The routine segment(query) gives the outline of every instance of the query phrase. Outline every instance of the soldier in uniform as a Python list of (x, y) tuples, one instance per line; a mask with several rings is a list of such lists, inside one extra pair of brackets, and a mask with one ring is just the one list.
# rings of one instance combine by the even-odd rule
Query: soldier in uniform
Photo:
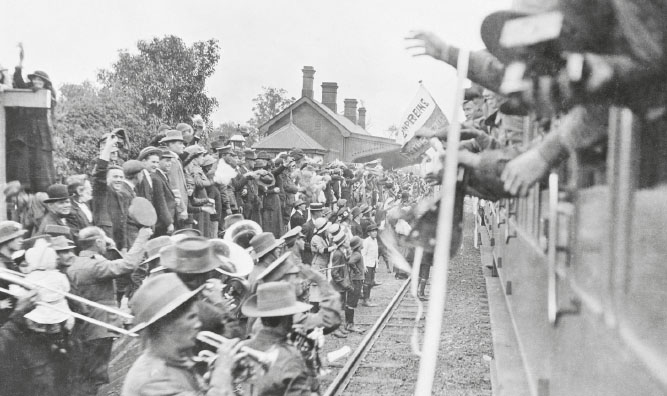
[(299, 350), (289, 342), (288, 336), (293, 326), (293, 316), (310, 310), (311, 305), (297, 301), (293, 286), (286, 282), (268, 282), (258, 286), (256, 293), (246, 300), (242, 307), (242, 313), (248, 317), (261, 319), (262, 329), (244, 345), (259, 351), (269, 351), (277, 348), (278, 354), (276, 360), (264, 375), (253, 378), (246, 385), (251, 394), (259, 396), (279, 395), (294, 396), (310, 395), (317, 390), (317, 385), (313, 383), (306, 364)]

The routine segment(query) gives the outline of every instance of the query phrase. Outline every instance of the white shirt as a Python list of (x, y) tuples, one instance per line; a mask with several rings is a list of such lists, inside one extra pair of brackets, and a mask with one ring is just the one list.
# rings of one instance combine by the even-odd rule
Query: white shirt
[(362, 254), (365, 266), (368, 267), (374, 268), (377, 266), (379, 259), (379, 253), (377, 240), (369, 236), (363, 242)]

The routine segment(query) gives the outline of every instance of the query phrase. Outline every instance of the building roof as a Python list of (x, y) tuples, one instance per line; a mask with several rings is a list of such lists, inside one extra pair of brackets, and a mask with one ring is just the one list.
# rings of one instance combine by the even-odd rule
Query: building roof
[(305, 150), (316, 150), (327, 151), (324, 147), (291, 122), (288, 123), (288, 124), (266, 137), (255, 145), (254, 148), (259, 149), (283, 149), (288, 150), (294, 148), (299, 148)]
[(302, 97), (286, 108), (277, 115), (259, 127), (260, 132), (265, 133), (275, 123), (287, 115), (296, 108), (304, 104), (310, 105), (312, 107), (319, 113), (332, 122), (339, 130), (343, 136), (347, 137), (352, 134), (361, 135), (380, 141), (392, 141), (394, 140), (372, 135), (360, 126), (355, 124), (344, 116), (336, 113), (323, 104), (308, 97)]

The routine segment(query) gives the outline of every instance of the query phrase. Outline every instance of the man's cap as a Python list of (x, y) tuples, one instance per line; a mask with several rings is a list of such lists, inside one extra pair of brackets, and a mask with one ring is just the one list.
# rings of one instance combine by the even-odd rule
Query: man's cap
[(144, 165), (141, 161), (137, 160), (130, 160), (123, 163), (122, 169), (126, 178), (131, 178), (145, 169)]
[(138, 158), (139, 161), (142, 161), (146, 159), (151, 156), (155, 155), (159, 157), (162, 155), (162, 150), (156, 147), (152, 146), (147, 146), (140, 151)]

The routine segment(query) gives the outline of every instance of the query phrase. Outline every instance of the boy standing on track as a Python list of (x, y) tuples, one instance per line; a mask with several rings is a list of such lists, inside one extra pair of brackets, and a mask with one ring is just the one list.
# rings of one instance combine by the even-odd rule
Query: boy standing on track
[(361, 250), (363, 244), (363, 240), (360, 237), (356, 236), (350, 240), (350, 248), (352, 252), (348, 261), (350, 277), (353, 289), (352, 291), (348, 293), (345, 309), (346, 325), (346, 331), (363, 333), (363, 330), (354, 324), (354, 311), (357, 306), (358, 301), (361, 295), (366, 268), (365, 268)]
[(370, 293), (372, 288), (375, 284), (375, 272), (379, 259), (379, 252), (377, 239), (378, 227), (374, 222), (368, 225), (366, 230), (368, 237), (363, 240), (363, 248), (362, 252), (364, 265), (366, 269), (363, 290), (362, 301), (361, 305), (368, 307), (374, 307), (378, 305), (370, 302)]

